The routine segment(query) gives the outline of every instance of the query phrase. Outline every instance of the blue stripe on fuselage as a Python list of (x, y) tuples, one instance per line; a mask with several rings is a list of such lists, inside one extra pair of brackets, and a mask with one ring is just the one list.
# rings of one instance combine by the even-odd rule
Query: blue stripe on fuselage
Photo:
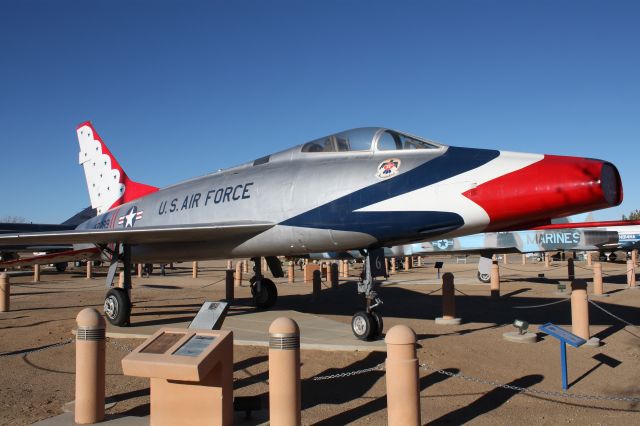
[(455, 212), (436, 211), (355, 212), (355, 210), (434, 184), (483, 165), (499, 156), (499, 151), (468, 148), (449, 147), (444, 154), (428, 161), (421, 165), (388, 180), (382, 181), (361, 189), (284, 221), (280, 224), (290, 226), (360, 232), (371, 235), (380, 241), (384, 241), (416, 237), (419, 232), (428, 237), (429, 230), (452, 230), (458, 228), (464, 224), (462, 217)]

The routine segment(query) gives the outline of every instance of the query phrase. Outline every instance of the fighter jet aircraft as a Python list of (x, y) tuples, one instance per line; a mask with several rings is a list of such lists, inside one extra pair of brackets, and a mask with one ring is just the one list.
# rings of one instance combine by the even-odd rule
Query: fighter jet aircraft
[[(128, 325), (131, 307), (129, 294), (131, 262), (161, 262), (249, 257), (254, 260), (254, 277), (250, 280), (256, 307), (268, 308), (276, 302), (277, 292), (275, 284), (262, 274), (260, 257), (265, 257), (274, 276), (282, 276), (278, 255), (298, 256), (310, 253), (367, 248), (368, 258), (365, 279), (357, 289), (365, 295), (366, 309), (353, 315), (352, 328), (357, 337), (365, 339), (381, 333), (376, 308), (380, 303), (373, 284), (380, 258), (374, 255), (382, 247), (491, 231), (526, 228), (549, 223), (551, 218), (618, 205), (622, 200), (622, 185), (617, 169), (608, 162), (586, 158), (520, 153), (485, 149), (452, 147), (386, 128), (360, 128), (329, 135), (241, 165), (161, 189), (131, 181), (90, 123), (86, 121), (77, 128), (80, 151), (79, 160), (84, 169), (92, 205), (98, 214), (71, 231), (14, 234), (0, 236), (0, 243), (74, 243), (78, 249), (87, 247), (97, 248), (111, 257), (104, 308), (107, 320), (116, 325)], [(124, 264), (124, 289), (111, 287), (119, 260)]]
[(618, 243), (618, 233), (614, 231), (570, 228), (560, 228), (551, 230), (532, 230), (478, 234), (454, 238), (442, 239), (402, 246), (398, 248), (392, 248), (392, 252), (397, 256), (403, 256), (442, 253), (480, 254), (480, 259), (478, 265), (478, 279), (487, 284), (490, 280), (490, 273), (493, 255), (501, 253), (528, 253), (556, 251), (564, 250), (595, 251), (599, 250), (607, 245)]

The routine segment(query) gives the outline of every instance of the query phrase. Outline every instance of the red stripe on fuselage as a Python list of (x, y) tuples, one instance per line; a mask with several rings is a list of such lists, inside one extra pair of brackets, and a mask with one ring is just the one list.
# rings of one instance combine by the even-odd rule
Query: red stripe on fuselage
[(601, 175), (604, 162), (585, 158), (546, 155), (543, 159), (535, 163), (487, 182), (462, 194), (484, 209), (490, 217), (490, 222), (485, 231), (501, 230), (525, 221), (540, 225), (550, 218), (564, 216), (611, 206), (606, 200), (601, 184)]

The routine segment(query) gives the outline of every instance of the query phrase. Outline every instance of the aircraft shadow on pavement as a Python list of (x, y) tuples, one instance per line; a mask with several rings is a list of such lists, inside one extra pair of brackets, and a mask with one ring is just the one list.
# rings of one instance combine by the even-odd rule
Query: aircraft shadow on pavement
[[(451, 424), (465, 424), (479, 416), (495, 409), (502, 405), (514, 396), (520, 391), (510, 389), (500, 388), (494, 388), (473, 402), (467, 405), (442, 416), (429, 422), (428, 425)], [(543, 380), (544, 376), (538, 374), (523, 376), (506, 384), (509, 385), (524, 388), (528, 388), (537, 384)]]

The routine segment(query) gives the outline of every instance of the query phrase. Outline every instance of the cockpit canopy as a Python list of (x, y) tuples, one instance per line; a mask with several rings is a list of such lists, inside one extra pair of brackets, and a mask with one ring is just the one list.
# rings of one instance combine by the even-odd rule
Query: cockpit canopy
[(301, 152), (305, 153), (318, 152), (337, 152), (360, 151), (369, 151), (375, 148), (379, 151), (423, 149), (436, 149), (440, 148), (437, 144), (395, 131), (386, 129), (374, 128), (360, 128), (342, 132), (305, 143), (302, 147)]

